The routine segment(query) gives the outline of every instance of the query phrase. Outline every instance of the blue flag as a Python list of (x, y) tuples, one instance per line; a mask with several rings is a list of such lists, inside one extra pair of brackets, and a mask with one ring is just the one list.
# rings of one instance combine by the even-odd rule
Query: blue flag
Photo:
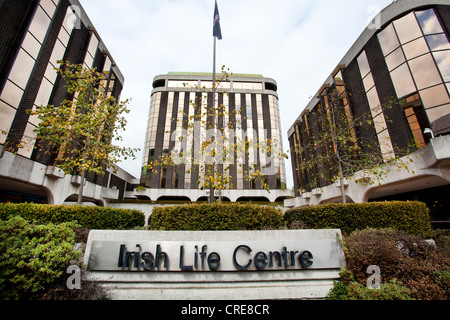
[(213, 28), (213, 37), (215, 37), (220, 40), (222, 39), (222, 36), (220, 24), (220, 17), (218, 8), (217, 4), (217, 0), (215, 3), (214, 21)]

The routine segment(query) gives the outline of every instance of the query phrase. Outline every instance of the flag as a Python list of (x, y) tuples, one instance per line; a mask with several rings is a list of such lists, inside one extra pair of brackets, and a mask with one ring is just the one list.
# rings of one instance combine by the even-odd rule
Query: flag
[(215, 37), (220, 40), (222, 39), (222, 36), (220, 24), (220, 17), (218, 8), (217, 1), (215, 1), (215, 7), (213, 29), (213, 37)]

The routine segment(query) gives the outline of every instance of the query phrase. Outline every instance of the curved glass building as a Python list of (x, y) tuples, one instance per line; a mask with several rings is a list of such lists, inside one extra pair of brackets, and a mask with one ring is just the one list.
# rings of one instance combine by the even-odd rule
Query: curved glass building
[[(341, 201), (339, 190), (320, 174), (325, 170), (332, 172), (338, 170), (337, 164), (332, 162), (306, 168), (303, 163), (323, 152), (336, 152), (329, 149), (325, 151), (319, 146), (313, 150), (307, 148), (308, 141), (315, 138), (314, 131), (319, 129), (329, 110), (330, 93), (336, 95), (338, 103), (336, 109), (345, 110), (353, 127), (355, 141), (370, 141), (370, 152), (378, 154), (380, 163), (417, 151), (411, 163), (411, 173), (400, 175), (391, 174), (377, 186), (352, 188), (352, 182), (345, 182), (347, 201), (362, 202), (378, 199), (421, 200), (426, 202), (438, 212), (444, 212), (450, 205), (445, 195), (450, 191), (450, 174), (446, 150), (450, 150), (449, 138), (450, 128), (450, 6), (448, 1), (406, 1), (399, 0), (384, 9), (364, 31), (295, 122), (288, 132), (293, 170), (296, 199), (287, 203), (290, 207)], [(365, 114), (370, 115), (370, 126), (357, 124), (354, 120)], [(419, 161), (432, 161), (426, 165)]]

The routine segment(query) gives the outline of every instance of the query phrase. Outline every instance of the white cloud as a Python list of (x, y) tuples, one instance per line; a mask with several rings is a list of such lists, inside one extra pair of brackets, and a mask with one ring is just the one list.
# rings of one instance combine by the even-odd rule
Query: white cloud
[[(284, 149), (288, 150), (287, 131), (309, 101), (364, 29), (373, 13), (368, 11), (369, 7), (378, 6), (383, 9), (392, 0), (342, 0), (338, 1), (326, 0), (218, 0), (223, 40), (218, 42), (217, 66), (225, 65), (236, 73), (258, 73), (278, 81)], [(125, 145), (143, 149), (153, 80), (154, 76), (172, 71), (212, 71), (212, 51), (213, 47), (212, 26), (214, 0), (79, 0), (86, 11), (125, 77), (125, 85), (121, 99), (132, 98), (127, 129), (123, 136)], [(142, 159), (142, 150), (136, 160), (124, 162), (118, 165), (139, 178)], [(293, 186), (291, 162), (286, 160), (288, 185)]]

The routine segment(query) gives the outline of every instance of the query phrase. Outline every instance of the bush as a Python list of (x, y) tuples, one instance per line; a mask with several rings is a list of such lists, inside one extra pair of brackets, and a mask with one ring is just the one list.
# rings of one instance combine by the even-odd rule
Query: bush
[(130, 210), (104, 207), (86, 206), (59, 206), (27, 203), (19, 204), (6, 203), (0, 205), (0, 220), (6, 220), (14, 216), (20, 216), (29, 222), (44, 223), (53, 223), (55, 224), (69, 222), (77, 222), (80, 227), (88, 229), (132, 229), (136, 227), (144, 226), (145, 220), (145, 216), (141, 211), (135, 210)]
[(281, 211), (269, 206), (263, 206), (248, 204), (191, 204), (178, 206), (158, 207), (154, 209), (152, 214), (149, 219), (149, 225), (152, 230), (167, 230), (176, 231), (189, 230), (193, 231), (210, 230), (261, 230), (265, 228), (270, 228), (277, 229), (283, 227), (283, 217)]
[(425, 204), (417, 201), (411, 202), (406, 202), (394, 201), (392, 202), (382, 202), (342, 204), (327, 204), (288, 210), (284, 216), (287, 225), (291, 225), (294, 221), (301, 222), (306, 228), (319, 229), (335, 228), (341, 229), (344, 234), (350, 234), (356, 230), (362, 230), (368, 228), (391, 228), (405, 231), (410, 234), (425, 237), (430, 236), (431, 232), (431, 224), (428, 210)]
[(411, 297), (411, 290), (404, 286), (397, 279), (393, 279), (386, 283), (381, 285), (379, 289), (370, 289), (353, 280), (346, 283), (343, 281), (335, 281), (334, 286), (326, 297), (326, 300), (416, 300)]
[(0, 221), (0, 299), (27, 299), (46, 291), (56, 280), (60, 278), (70, 264), (76, 264), (83, 252), (73, 250), (74, 242), (74, 232), (70, 224), (49, 225), (31, 225), (21, 217), (14, 217), (7, 221)]
[[(446, 300), (450, 298), (450, 258), (441, 247), (430, 245), (422, 239), (404, 232), (391, 229), (368, 230), (358, 231), (345, 239), (344, 244), (344, 249), (347, 264), (345, 272), (341, 272), (341, 283), (337, 283), (330, 294), (330, 299), (342, 296), (347, 298), (356, 297), (367, 299), (374, 297), (392, 298), (401, 296), (424, 300)], [(366, 271), (369, 265), (377, 265), (381, 271), (381, 278), (382, 286), (387, 292), (381, 293), (377, 290), (368, 291), (365, 287), (368, 277)], [(397, 296), (392, 296), (392, 292), (397, 292)]]

